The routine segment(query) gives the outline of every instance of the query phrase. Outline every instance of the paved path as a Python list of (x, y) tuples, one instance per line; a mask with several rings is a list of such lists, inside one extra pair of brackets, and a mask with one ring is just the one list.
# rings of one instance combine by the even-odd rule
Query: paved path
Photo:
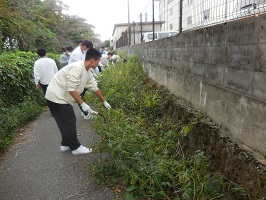
[[(16, 144), (12, 146), (9, 152), (4, 156), (0, 162), (0, 200), (80, 200), (84, 199), (89, 200), (112, 200), (116, 199), (112, 191), (103, 186), (96, 185), (91, 179), (88, 168), (89, 164), (105, 157), (107, 155), (96, 153), (76, 156), (72, 155), (70, 151), (63, 153), (60, 152), (60, 134), (55, 122), (49, 111), (46, 111), (39, 117), (27, 125), (24, 130), (20, 130), (20, 135), (16, 141)], [(80, 116), (80, 112), (77, 106), (74, 106), (77, 118), (78, 133), (80, 134), (79, 139), (84, 146), (90, 146), (99, 141), (99, 137), (92, 132), (90, 121), (84, 119)]]

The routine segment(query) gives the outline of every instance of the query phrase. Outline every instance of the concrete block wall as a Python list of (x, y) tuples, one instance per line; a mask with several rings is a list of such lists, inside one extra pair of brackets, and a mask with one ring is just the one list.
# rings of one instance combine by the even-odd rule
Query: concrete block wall
[(167, 87), (173, 94), (187, 102), (193, 107), (209, 116), (212, 120), (230, 133), (232, 137), (243, 142), (244, 145), (254, 150), (264, 156), (266, 156), (266, 16), (260, 16), (258, 17), (245, 19), (196, 30), (185, 32), (173, 37), (160, 40), (119, 49), (121, 51), (125, 51), (129, 54), (137, 54), (143, 62), (143, 66), (149, 76), (157, 82)]

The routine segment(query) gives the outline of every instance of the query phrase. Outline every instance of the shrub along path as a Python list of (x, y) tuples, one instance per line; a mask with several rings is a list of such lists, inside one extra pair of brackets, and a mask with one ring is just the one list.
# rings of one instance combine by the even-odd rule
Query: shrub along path
[[(87, 155), (75, 156), (71, 154), (71, 151), (63, 153), (60, 152), (60, 133), (52, 116), (48, 110), (40, 115), (37, 119), (31, 122), (18, 133), (18, 138), (15, 143), (3, 157), (0, 162), (0, 198), (3, 200), (22, 200), (51, 199), (55, 200), (63, 199), (78, 200), (82, 199), (91, 200), (111, 200), (116, 198), (113, 192), (105, 187), (96, 185), (91, 179), (89, 172), (89, 164), (107, 156), (103, 154), (95, 153)], [(90, 146), (99, 141), (99, 137), (93, 133), (89, 119), (85, 120), (80, 116), (80, 112), (77, 106), (74, 106), (77, 118), (77, 128), (79, 135), (79, 139), (84, 146)]]

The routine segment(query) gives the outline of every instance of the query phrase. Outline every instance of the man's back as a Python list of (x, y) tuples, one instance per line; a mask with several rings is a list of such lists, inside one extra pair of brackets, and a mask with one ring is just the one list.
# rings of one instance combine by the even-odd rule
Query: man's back
[(58, 69), (54, 60), (53, 59), (44, 57), (45, 58), (41, 58), (35, 62), (34, 66), (35, 82), (36, 83), (38, 83), (39, 80), (41, 84), (48, 85), (56, 72), (58, 71)]

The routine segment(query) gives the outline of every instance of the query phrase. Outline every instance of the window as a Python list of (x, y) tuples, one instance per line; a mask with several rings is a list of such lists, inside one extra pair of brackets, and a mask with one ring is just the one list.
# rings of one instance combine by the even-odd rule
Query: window
[(173, 24), (171, 22), (170, 26), (170, 30), (173, 30)]
[(170, 16), (173, 15), (173, 8), (171, 8), (169, 14), (170, 12)]
[(187, 19), (187, 25), (193, 24), (192, 23), (192, 16), (189, 16)]
[(206, 10), (203, 12), (203, 21), (207, 21), (210, 17), (210, 9)]

